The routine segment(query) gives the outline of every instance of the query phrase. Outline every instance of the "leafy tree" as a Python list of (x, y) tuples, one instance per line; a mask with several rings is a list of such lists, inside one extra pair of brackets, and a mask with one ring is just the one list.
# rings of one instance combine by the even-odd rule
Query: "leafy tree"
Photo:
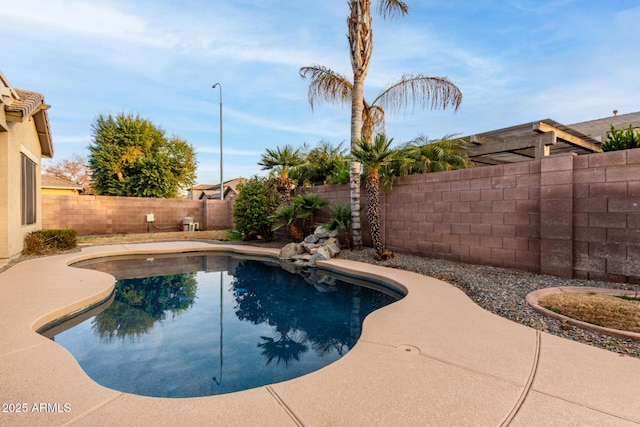
[(296, 149), (289, 145), (286, 145), (282, 148), (278, 147), (274, 150), (270, 149), (266, 149), (266, 153), (262, 155), (261, 161), (258, 164), (265, 170), (273, 170), (279, 174), (277, 181), (277, 188), (281, 198), (281, 204), (287, 206), (291, 204), (291, 192), (296, 186), (295, 182), (289, 177), (289, 171), (293, 168), (300, 166), (304, 163), (300, 148)]
[(380, 203), (379, 199), (380, 177), (380, 172), (386, 168), (398, 155), (398, 151), (391, 149), (392, 139), (387, 139), (385, 135), (379, 133), (371, 144), (366, 139), (361, 139), (352, 151), (353, 156), (362, 164), (367, 175), (366, 181), (367, 203), (367, 217), (370, 225), (372, 242), (376, 253), (376, 259), (381, 260), (393, 255), (385, 251), (382, 236), (380, 220)]
[(99, 115), (92, 125), (92, 143), (89, 147), (90, 155), (88, 162), (93, 182), (93, 187), (97, 194), (115, 196), (154, 197), (177, 198), (181, 191), (195, 183), (196, 173), (196, 157), (193, 147), (184, 140), (174, 136), (168, 139), (164, 132), (149, 121), (138, 116), (120, 114), (116, 116), (108, 115)]
[(612, 124), (610, 132), (607, 136), (607, 139), (601, 144), (601, 148), (604, 152), (609, 151), (623, 150), (635, 148), (640, 148), (640, 129), (634, 129), (632, 125), (630, 124), (628, 129), (616, 129)]
[(272, 221), (270, 218), (278, 207), (279, 203), (279, 194), (276, 188), (276, 181), (271, 178), (254, 177), (244, 183), (239, 184), (237, 188), (239, 193), (234, 205), (233, 212), (234, 219), (237, 230), (243, 234), (245, 239), (257, 236), (260, 236), (268, 241), (272, 239), (273, 234), (271, 230)]
[(51, 164), (47, 164), (43, 169), (43, 173), (70, 181), (78, 184), (84, 187), (85, 190), (91, 187), (91, 177), (86, 158), (79, 155), (75, 155), (69, 159), (64, 159)]

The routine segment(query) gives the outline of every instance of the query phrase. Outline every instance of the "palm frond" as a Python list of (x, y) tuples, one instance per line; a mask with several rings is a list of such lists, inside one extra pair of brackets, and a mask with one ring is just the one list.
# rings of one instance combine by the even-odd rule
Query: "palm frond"
[(334, 104), (341, 105), (345, 105), (351, 103), (353, 85), (346, 77), (326, 67), (319, 65), (314, 65), (300, 68), (299, 73), (303, 79), (310, 78), (308, 97), (312, 110), (317, 102), (324, 101)]
[(390, 17), (394, 17), (397, 15), (404, 15), (408, 13), (408, 6), (403, 2), (399, 0), (379, 0), (378, 7), (378, 13), (385, 18)]
[(388, 110), (396, 112), (411, 111), (417, 108), (424, 109), (431, 109), (453, 107), (456, 112), (462, 101), (462, 94), (458, 87), (445, 77), (430, 77), (419, 74), (415, 75), (405, 74), (397, 81), (393, 83), (374, 100), (373, 104), (379, 105)]

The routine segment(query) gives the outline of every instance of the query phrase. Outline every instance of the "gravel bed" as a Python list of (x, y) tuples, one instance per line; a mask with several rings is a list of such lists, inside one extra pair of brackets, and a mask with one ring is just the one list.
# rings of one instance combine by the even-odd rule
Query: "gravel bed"
[(569, 279), (480, 265), (465, 264), (443, 260), (400, 254), (386, 261), (375, 261), (373, 257), (374, 249), (366, 248), (361, 250), (343, 250), (336, 258), (363, 262), (411, 271), (442, 280), (457, 287), (466, 293), (470, 298), (484, 309), (515, 322), (568, 339), (604, 349), (623, 355), (640, 358), (640, 342), (622, 339), (575, 327), (537, 313), (526, 303), (525, 298), (527, 294), (538, 289), (562, 286), (582, 286), (618, 289), (634, 289), (629, 284)]

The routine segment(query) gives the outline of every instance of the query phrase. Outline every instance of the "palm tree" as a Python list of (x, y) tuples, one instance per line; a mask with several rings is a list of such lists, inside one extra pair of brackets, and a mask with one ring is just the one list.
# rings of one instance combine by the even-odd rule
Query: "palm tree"
[(321, 185), (333, 183), (345, 183), (349, 180), (343, 180), (345, 173), (348, 177), (348, 166), (349, 162), (344, 149), (341, 143), (336, 146), (329, 142), (325, 141), (319, 141), (315, 147), (311, 149), (304, 155), (305, 161), (304, 165), (295, 168), (290, 172), (290, 177), (298, 181), (298, 185)]
[(346, 205), (342, 205), (338, 204), (333, 206), (332, 211), (332, 218), (326, 226), (328, 230), (334, 230), (336, 229), (345, 231), (344, 232), (345, 247), (348, 249), (352, 248), (351, 247), (351, 240), (350, 236), (351, 230), (351, 211), (350, 207)]
[(311, 234), (312, 228), (315, 222), (315, 213), (323, 207), (328, 205), (328, 201), (322, 198), (318, 194), (312, 193), (305, 193), (294, 197), (293, 202), (293, 206), (295, 206), (298, 212), (297, 217), (299, 218), (303, 218), (303, 233), (305, 236)]
[(378, 134), (371, 144), (366, 139), (360, 139), (352, 151), (352, 155), (362, 164), (367, 175), (366, 180), (367, 204), (367, 216), (370, 226), (372, 242), (376, 252), (375, 257), (379, 260), (385, 259), (393, 255), (389, 252), (385, 252), (381, 230), (380, 218), (380, 214), (379, 210), (380, 206), (379, 196), (380, 190), (380, 171), (392, 163), (398, 155), (398, 151), (390, 149), (393, 139), (387, 139), (384, 134)]
[(293, 205), (281, 205), (269, 218), (273, 223), (271, 231), (276, 231), (286, 225), (288, 228), (294, 242), (301, 242), (304, 237), (298, 228), (295, 224), (295, 221), (300, 218), (305, 218), (309, 213), (301, 213), (297, 207)]
[[(353, 83), (351, 109), (351, 145), (352, 153), (361, 137), (361, 126), (364, 95), (364, 84), (368, 70), (373, 46), (372, 31), (371, 0), (349, 0), (350, 13), (347, 21), (348, 25), (348, 37), (350, 49), (350, 56), (353, 74)], [(361, 229), (359, 213), (360, 195), (360, 163), (352, 161), (350, 167), (350, 183), (352, 219), (352, 237), (354, 246), (361, 247), (362, 243)], [(398, 14), (403, 15), (408, 12), (408, 6), (400, 0), (379, 0), (378, 11), (383, 17), (392, 16)]]
[(276, 150), (266, 149), (266, 154), (263, 154), (261, 160), (258, 164), (265, 170), (273, 170), (280, 175), (276, 181), (277, 185), (277, 189), (280, 195), (282, 205), (287, 206), (291, 205), (291, 191), (296, 187), (295, 183), (289, 176), (290, 169), (301, 165), (305, 162), (301, 155), (299, 148), (294, 150), (291, 145), (285, 145), (282, 149), (276, 146)]
[[(462, 94), (458, 87), (445, 77), (429, 77), (421, 74), (413, 75), (405, 74), (397, 81), (392, 83), (386, 88), (370, 103), (363, 99), (361, 134), (362, 138), (372, 140), (374, 133), (384, 133), (385, 109), (397, 113), (404, 112), (418, 108), (427, 108), (431, 109), (453, 107), (455, 112), (459, 107), (462, 100)], [(352, 97), (353, 85), (346, 77), (320, 64), (301, 68), (299, 72), (302, 78), (310, 78), (308, 97), (312, 110), (317, 101), (325, 101), (330, 103), (343, 105), (351, 101)]]
[(421, 135), (408, 143), (403, 149), (404, 155), (412, 161), (411, 169), (411, 173), (417, 174), (462, 169), (470, 167), (471, 163), (466, 153), (466, 145), (465, 141), (459, 138), (455, 138), (451, 135), (446, 136), (438, 140), (429, 140), (425, 135)]

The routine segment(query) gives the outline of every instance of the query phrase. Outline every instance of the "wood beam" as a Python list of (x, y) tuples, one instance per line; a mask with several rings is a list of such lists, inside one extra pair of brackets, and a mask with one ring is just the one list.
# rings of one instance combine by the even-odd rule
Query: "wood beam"
[(537, 144), (537, 139), (535, 135), (531, 135), (510, 140), (507, 142), (497, 142), (489, 144), (477, 145), (469, 148), (469, 152), (471, 156), (477, 156), (507, 152), (513, 152), (519, 150), (530, 148), (534, 148)]
[(479, 135), (472, 135), (470, 138), (470, 142), (476, 144), (481, 144), (500, 143), (504, 143), (504, 141), (483, 136)]
[(567, 132), (556, 128), (543, 122), (538, 122), (533, 124), (533, 131), (540, 133), (555, 132), (556, 138), (574, 146), (580, 147), (589, 150), (593, 152), (602, 152), (601, 148), (597, 145)]

